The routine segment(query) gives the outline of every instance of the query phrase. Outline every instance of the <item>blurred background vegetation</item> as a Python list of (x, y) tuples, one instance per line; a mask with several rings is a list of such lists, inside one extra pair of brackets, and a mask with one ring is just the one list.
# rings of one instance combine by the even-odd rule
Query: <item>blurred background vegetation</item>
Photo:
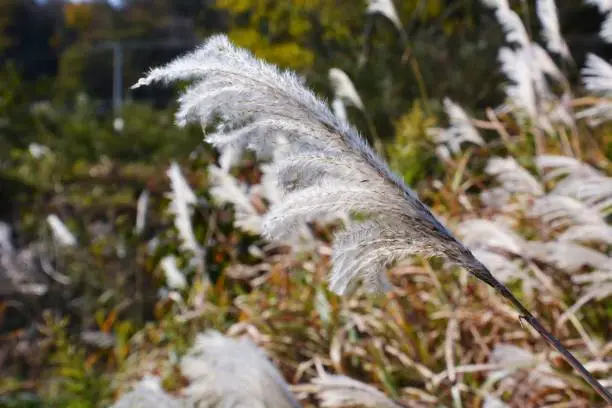
[[(6, 284), (0, 291), (0, 406), (48, 406), (91, 407), (110, 403), (118, 387), (113, 373), (137, 376), (135, 359), (155, 359), (155, 352), (162, 353), (169, 366), (157, 367), (170, 389), (181, 386), (171, 357), (185, 349), (192, 335), (204, 327), (226, 329), (260, 307), (275, 310), (276, 294), (289, 289), (282, 276), (272, 279), (270, 287), (238, 308), (233, 299), (252, 290), (250, 286), (222, 275), (228, 265), (253, 261), (248, 249), (258, 238), (233, 229), (231, 208), (201, 205), (192, 219), (198, 241), (205, 243), (208, 273), (215, 278), (214, 290), (205, 296), (216, 306), (179, 324), (175, 319), (178, 307), (163, 296), (164, 280), (156, 265), (164, 255), (176, 252), (177, 240), (165, 208), (169, 188), (166, 170), (172, 161), (178, 161), (198, 196), (209, 202), (206, 166), (217, 154), (203, 144), (200, 128), (178, 129), (173, 122), (175, 89), (128, 90), (143, 72), (191, 49), (212, 33), (226, 32), (234, 42), (268, 61), (298, 71), (316, 91), (330, 100), (333, 96), (327, 73), (332, 66), (350, 74), (366, 106), (367, 115), (349, 108), (349, 118), (366, 137), (383, 139), (392, 166), (413, 187), (443, 177), (443, 168), (435, 158), (434, 145), (426, 136), (426, 129), (443, 122), (441, 100), (448, 96), (471, 112), (501, 103), (503, 95), (496, 56), (504, 37), (492, 13), (476, 0), (404, 0), (394, 2), (406, 33), (404, 38), (387, 19), (365, 15), (365, 2), (350, 0), (137, 0), (72, 2), (61, 0), (1, 0), (0, 5), (0, 221), (11, 226), (10, 243), (22, 252), (16, 262), (44, 287), (44, 293), (24, 291)], [(597, 37), (602, 18), (596, 9), (575, 1), (558, 2), (562, 30), (579, 68), (588, 52), (612, 57), (612, 48)], [(76, 236), (79, 244), (69, 249), (50, 244), (46, 216), (56, 213)], [(145, 188), (151, 193), (147, 226), (141, 234), (134, 231), (137, 198)], [(521, 1), (515, 8), (537, 37), (535, 12), (531, 2)], [(260, 174), (248, 157), (235, 173), (241, 180), (256, 180)], [(567, 67), (568, 77), (579, 87), (577, 68)], [(394, 389), (391, 373), (381, 373), (388, 391)], [(292, 279), (309, 281), (309, 274), (292, 271)], [(284, 356), (293, 352), (285, 347), (274, 350)], [(197, 276), (197, 271), (184, 264), (189, 276)], [(13, 260), (1, 266), (9, 271)], [(287, 325), (287, 314), (278, 320)], [(289, 373), (296, 367), (280, 367)], [(409, 383), (411, 378), (394, 379)]]

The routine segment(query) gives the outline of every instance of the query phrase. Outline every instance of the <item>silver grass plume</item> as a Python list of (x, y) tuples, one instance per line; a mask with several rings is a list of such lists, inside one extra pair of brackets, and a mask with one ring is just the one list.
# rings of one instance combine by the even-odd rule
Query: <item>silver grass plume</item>
[(480, 199), (482, 203), (485, 207), (498, 210), (502, 210), (509, 207), (512, 194), (508, 191), (502, 187), (495, 187), (487, 190), (483, 190), (480, 194)]
[(566, 87), (569, 87), (567, 79), (561, 70), (550, 56), (539, 44), (532, 42), (529, 51), (528, 57), (531, 62), (532, 78), (535, 83), (536, 89), (544, 96), (549, 96), (550, 92), (544, 74), (548, 75), (553, 79)]
[(506, 94), (510, 107), (515, 109), (514, 113), (521, 119), (528, 118), (539, 128), (551, 133), (553, 132), (552, 122), (559, 122), (563, 124), (573, 124), (573, 118), (568, 111), (569, 107), (568, 96), (560, 100), (551, 90), (547, 76), (559, 83), (565, 88), (567, 94), (568, 81), (547, 52), (538, 43), (531, 43), (526, 47), (520, 47), (515, 50), (507, 47), (501, 48), (498, 56), (501, 70), (510, 81), (506, 86)]
[(182, 93), (177, 120), (180, 125), (193, 120), (205, 127), (217, 119), (221, 124), (216, 133), (206, 134), (206, 140), (216, 146), (235, 145), (244, 146), (258, 153), (276, 142), (280, 134), (289, 142), (285, 153), (274, 161), (280, 186), (284, 193), (283, 199), (266, 214), (263, 229), (266, 236), (281, 239), (302, 222), (341, 212), (348, 216), (359, 215), (358, 219), (335, 237), (332, 258), (331, 288), (338, 293), (346, 293), (361, 280), (371, 289), (379, 290), (389, 286), (385, 271), (388, 265), (409, 255), (440, 256), (463, 267), (476, 277), (494, 288), (520, 311), (521, 317), (545, 338), (605, 399), (612, 402), (612, 396), (555, 337), (551, 335), (511, 292), (492, 275), (487, 268), (438, 221), (412, 190), (407, 187), (372, 150), (355, 129), (337, 118), (325, 103), (306, 88), (294, 73), (283, 71), (254, 57), (250, 52), (237, 48), (223, 35), (214, 35), (194, 51), (160, 68), (153, 69), (133, 87), (140, 87), (154, 82), (195, 81)]
[(452, 157), (449, 148), (445, 145), (438, 145), (435, 150), (435, 152), (438, 157), (441, 161), (445, 163), (451, 161)]
[(495, 397), (490, 395), (486, 395), (483, 404), (482, 408), (509, 408), (509, 406), (499, 399)]
[(546, 181), (554, 179), (561, 176), (563, 177), (584, 179), (594, 177), (603, 177), (603, 174), (590, 166), (573, 157), (556, 155), (540, 155), (535, 158), (535, 164), (541, 171), (545, 173), (544, 178)]
[(452, 153), (458, 153), (461, 147), (461, 143), (468, 142), (481, 146), (486, 144), (472, 123), (466, 112), (457, 104), (448, 98), (444, 98), (444, 108), (449, 120), (449, 127), (445, 129), (439, 128), (432, 128), (427, 130), (437, 144), (446, 144)]
[[(374, 29), (374, 18), (376, 15), (380, 15), (389, 20), (394, 26), (400, 36), (400, 40), (405, 49), (409, 44), (409, 39), (401, 20), (393, 3), (393, 0), (366, 0), (367, 6), (365, 13), (368, 18), (364, 27), (364, 41), (361, 55), (359, 56), (358, 65), (361, 68), (370, 56), (372, 46), (371, 42)], [(405, 55), (402, 59), (404, 60)]]
[(586, 3), (597, 7), (600, 13), (605, 15), (605, 19), (601, 26), (599, 35), (605, 42), (612, 43), (612, 0), (585, 0)]
[(561, 33), (558, 16), (557, 8), (554, 0), (538, 0), (536, 3), (536, 12), (542, 26), (542, 35), (544, 38), (547, 48), (552, 52), (560, 55), (567, 60), (571, 60), (569, 49)]
[(589, 178), (568, 178), (557, 184), (552, 193), (570, 196), (575, 198), (583, 202), (587, 205), (605, 214), (607, 210), (612, 204), (612, 178), (606, 177), (593, 177)]
[(579, 284), (587, 284), (582, 295), (559, 319), (561, 324), (569, 316), (575, 313), (584, 305), (593, 300), (601, 300), (606, 298), (612, 296), (612, 265), (608, 264), (600, 270), (589, 273), (580, 275), (576, 275), (572, 277), (573, 282)]
[(576, 127), (576, 115), (572, 106), (572, 94), (566, 90), (557, 101), (548, 102), (547, 110), (550, 120), (554, 124), (558, 124), (572, 129)]
[(331, 68), (328, 73), (330, 82), (336, 97), (342, 100), (345, 104), (355, 106), (361, 110), (365, 109), (363, 103), (351, 79), (345, 72), (337, 68)]
[(249, 340), (245, 338), (237, 340), (225, 336), (215, 331), (209, 331), (198, 335), (192, 347), (181, 361), (181, 372), (191, 383), (183, 392), (199, 408), (299, 408), (300, 406), (293, 395), (279, 372), (267, 358), (263, 351), (258, 348)]
[(541, 196), (544, 191), (540, 182), (529, 172), (524, 168), (512, 157), (503, 158), (495, 157), (489, 160), (485, 169), (486, 174), (496, 177), (502, 188), (511, 193), (523, 193), (535, 196)]
[(373, 288), (380, 289), (386, 284), (385, 266), (394, 260), (416, 252), (428, 255), (444, 255), (471, 268), (474, 273), (481, 273), (482, 267), (464, 247), (455, 240), (447, 229), (438, 222), (412, 191), (405, 186), (372, 151), (354, 129), (336, 119), (325, 104), (309, 91), (290, 73), (280, 73), (277, 69), (254, 58), (247, 51), (236, 49), (224, 36), (215, 36), (195, 52), (168, 65), (154, 70), (137, 85), (143, 85), (154, 81), (201, 77), (181, 98), (181, 108), (178, 114), (179, 120), (197, 120), (205, 124), (218, 113), (226, 128), (232, 123), (234, 130), (209, 134), (207, 140), (216, 145), (236, 144), (248, 146), (257, 152), (262, 144), (274, 143), (275, 137), (282, 133), (289, 142), (286, 154), (275, 161), (278, 179), (285, 196), (265, 217), (264, 234), (274, 238), (282, 238), (304, 219), (313, 220), (336, 212), (364, 214), (369, 220), (354, 225), (336, 238), (334, 254), (335, 262), (331, 285), (341, 294), (360, 277)]
[(586, 4), (589, 4), (598, 8), (600, 13), (606, 13), (610, 11), (612, 11), (612, 0), (584, 0)]
[(260, 192), (271, 204), (279, 203), (282, 199), (282, 193), (279, 188), (276, 178), (275, 170), (273, 165), (267, 164), (263, 164), (259, 167), (261, 167), (262, 175), (260, 184), (257, 186), (255, 186), (256, 191)]
[(233, 146), (228, 146), (220, 153), (219, 160), (219, 166), (223, 171), (228, 172), (232, 167), (238, 163), (241, 156), (243, 153)]
[(176, 261), (176, 257), (172, 255), (168, 255), (160, 260), (160, 266), (164, 274), (166, 281), (167, 288), (181, 290), (187, 286), (187, 282), (185, 276), (179, 269)]
[(331, 104), (332, 109), (334, 113), (340, 121), (344, 121), (344, 122), (348, 121), (348, 117), (347, 113), (346, 108), (342, 100), (338, 98), (334, 98)]
[(54, 153), (46, 146), (41, 144), (35, 143), (30, 143), (28, 146), (28, 150), (31, 155), (36, 159), (39, 159), (45, 156), (51, 155)]
[(230, 174), (215, 165), (210, 165), (208, 168), (209, 179), (212, 185), (210, 192), (211, 196), (220, 204), (229, 203), (233, 204), (235, 211), (235, 219), (234, 223), (236, 227), (244, 231), (254, 233), (261, 233), (262, 218), (251, 202), (246, 187)]
[(553, 194), (550, 194), (545, 196), (537, 198), (533, 204), (529, 212), (531, 216), (540, 218), (544, 223), (549, 224), (551, 228), (566, 227), (576, 225), (595, 225), (603, 223), (603, 219), (597, 211), (587, 206), (583, 203), (571, 197)]
[(558, 241), (566, 241), (578, 243), (599, 243), (607, 245), (612, 245), (612, 227), (602, 223), (603, 224), (591, 225), (575, 225), (570, 227), (558, 236)]
[(576, 119), (583, 119), (587, 120), (588, 126), (595, 127), (612, 120), (612, 102), (603, 101), (595, 104), (595, 105), (576, 113)]
[(392, 0), (368, 0), (367, 5), (366, 14), (379, 14), (390, 20), (399, 31), (403, 33), (403, 28), (402, 24)]
[(335, 114), (340, 120), (347, 121), (346, 106), (353, 106), (362, 111), (366, 111), (364, 105), (350, 77), (343, 71), (337, 68), (331, 68), (328, 74), (329, 80), (335, 96), (332, 106)]
[(191, 408), (194, 406), (186, 401), (174, 397), (166, 393), (161, 386), (161, 380), (156, 377), (146, 377), (135, 385), (132, 390), (121, 396), (119, 400), (109, 408), (149, 408), (153, 407), (160, 408)]
[(168, 210), (174, 217), (175, 226), (179, 233), (182, 248), (191, 251), (198, 259), (202, 251), (195, 237), (191, 221), (191, 216), (193, 211), (193, 207), (197, 202), (197, 197), (183, 176), (179, 166), (176, 162), (173, 162), (167, 172), (171, 185), (171, 192), (169, 193), (170, 203)]
[(533, 241), (529, 241), (525, 249), (525, 256), (552, 265), (559, 269), (569, 273), (577, 272), (585, 266), (596, 268), (606, 268), (610, 266), (610, 260), (607, 255), (590, 248), (570, 242), (564, 241), (543, 242)]
[(481, 0), (482, 4), (490, 8), (496, 9), (500, 7), (510, 8), (509, 7), (509, 5), (508, 0)]
[(525, 113), (532, 120), (537, 121), (538, 113), (536, 92), (532, 76), (532, 72), (529, 53), (527, 49), (523, 48), (516, 51), (506, 47), (502, 47), (499, 52), (498, 59), (500, 63), (501, 70), (510, 82), (505, 88), (507, 97), (511, 105)]
[(588, 54), (585, 66), (581, 71), (582, 77), (582, 81), (586, 89), (596, 95), (605, 97), (607, 100), (598, 101), (595, 105), (581, 111), (576, 114), (577, 119), (587, 119), (590, 126), (597, 126), (612, 119), (612, 101), (609, 99), (612, 98), (612, 66), (600, 57), (594, 54)]
[[(511, 109), (517, 118), (523, 120), (528, 119), (539, 128), (550, 134), (554, 133), (553, 123), (571, 127), (575, 124), (570, 104), (571, 100), (568, 80), (546, 51), (536, 43), (532, 43), (525, 47), (520, 47), (516, 50), (506, 47), (500, 49), (498, 56), (502, 73), (508, 78), (509, 82), (505, 88), (507, 99), (507, 108)], [(564, 94), (560, 97), (551, 91), (549, 80), (553, 80), (565, 89)]]
[[(229, 173), (214, 165), (209, 165), (208, 170), (209, 181), (211, 182), (210, 194), (217, 203), (222, 204), (228, 203), (234, 206), (234, 226), (243, 231), (256, 234), (262, 234), (263, 215), (258, 212), (251, 200), (251, 194), (256, 193), (272, 204), (276, 204), (282, 200), (282, 195), (277, 182), (275, 170), (270, 164), (264, 164), (260, 167), (262, 171), (261, 184), (250, 186), (250, 189)], [(309, 248), (316, 242), (307, 224), (301, 223), (290, 238), (291, 247), (298, 252)]]
[[(551, 92), (544, 74), (548, 74), (567, 88), (568, 83), (565, 77), (545, 51), (537, 44), (531, 41), (529, 35), (518, 14), (513, 11), (506, 0), (482, 0), (485, 5), (494, 9), (496, 18), (501, 25), (508, 43), (517, 45), (516, 49), (505, 47), (500, 50), (498, 58), (502, 71), (511, 82), (506, 87), (507, 98), (511, 108), (519, 108), (515, 113), (523, 114), (541, 129), (549, 133), (554, 133), (553, 122), (559, 122), (569, 126), (573, 125), (573, 118), (566, 112), (568, 107)], [(556, 8), (553, 0), (538, 0), (538, 14), (542, 21), (544, 35), (547, 41), (548, 48), (563, 55), (566, 59), (571, 60), (569, 52), (560, 32)]]
[(608, 43), (612, 43), (612, 13), (608, 13), (604, 21), (601, 26), (599, 35), (604, 41)]
[(519, 15), (511, 9), (507, 1), (508, 0), (483, 0), (483, 4), (494, 9), (496, 18), (504, 32), (507, 43), (517, 44), (524, 48), (528, 48), (531, 41), (527, 31)]
[[(260, 184), (247, 187), (227, 171), (232, 166), (222, 162), (228, 151), (231, 151), (232, 163), (236, 163), (241, 154), (240, 150), (231, 145), (223, 147), (219, 161), (221, 166), (209, 165), (208, 174), (211, 185), (209, 192), (216, 202), (223, 204), (228, 203), (233, 205), (235, 212), (235, 218), (234, 223), (235, 227), (249, 233), (262, 234), (263, 217), (251, 201), (252, 194), (257, 194), (264, 198), (271, 204), (276, 204), (282, 200), (282, 193), (277, 182), (275, 167), (267, 163), (261, 165), (262, 175)], [(299, 252), (312, 248), (315, 243), (314, 237), (306, 224), (302, 222), (289, 241), (292, 248)], [(281, 137), (278, 141), (279, 145), (274, 147), (268, 154), (271, 158), (283, 156), (286, 145), (285, 139)]]
[(146, 223), (146, 218), (150, 192), (146, 189), (144, 189), (139, 196), (137, 203), (137, 214), (135, 228), (135, 232), (140, 235), (144, 230)]
[[(532, 65), (532, 78), (536, 83), (535, 87), (541, 95), (542, 103), (551, 120), (556, 123), (564, 124), (571, 127), (575, 124), (574, 115), (570, 107), (572, 99), (569, 82), (565, 75), (550, 56), (539, 44), (532, 42), (530, 50)], [(547, 80), (546, 75), (558, 83), (563, 87), (564, 91), (560, 98), (550, 91)]]
[(556, 80), (563, 83), (568, 82), (563, 73), (556, 64), (551, 57), (538, 43), (532, 42), (531, 47), (532, 57), (535, 65), (544, 73), (549, 75)]
[(559, 376), (555, 375), (554, 371), (548, 362), (542, 356), (538, 356), (525, 349), (509, 344), (502, 343), (495, 346), (490, 357), (490, 363), (504, 366), (502, 370), (492, 371), (489, 375), (490, 381), (495, 382), (505, 379), (512, 381), (514, 385), (517, 380), (511, 376), (518, 370), (526, 369), (530, 372), (526, 381), (538, 388), (543, 387), (548, 387), (561, 389), (566, 386)]
[[(252, 192), (256, 192), (266, 199), (270, 205), (275, 205), (281, 202), (284, 194), (279, 187), (277, 180), (275, 167), (271, 164), (263, 164), (260, 166), (262, 173), (260, 184), (252, 187)], [(295, 252), (303, 252), (314, 249), (318, 243), (311, 229), (306, 223), (302, 221), (291, 237), (287, 237), (287, 242)], [(332, 215), (327, 219), (321, 219), (320, 222), (334, 222), (340, 220), (346, 225), (351, 221), (339, 214)], [(282, 149), (280, 149), (277, 154), (282, 155)]]
[(520, 255), (525, 244), (524, 239), (506, 226), (499, 222), (483, 219), (469, 219), (462, 222), (457, 228), (458, 234), (463, 237), (463, 241), (469, 248), (481, 248), (496, 249), (516, 255)]
[(559, 176), (563, 177), (553, 189), (552, 194), (571, 197), (584, 203), (587, 207), (600, 213), (602, 217), (606, 215), (609, 209), (612, 205), (612, 178), (608, 177), (588, 164), (582, 162), (572, 157), (547, 155), (536, 157), (536, 163), (542, 170), (546, 171), (545, 180), (552, 180), (558, 178)]
[(11, 242), (12, 229), (10, 225), (0, 221), (0, 255), (5, 253), (9, 254), (13, 254), (15, 250)]
[(402, 408), (403, 406), (387, 397), (380, 391), (372, 386), (342, 375), (331, 375), (323, 373), (311, 381), (315, 386), (317, 395), (321, 402), (321, 408), (365, 407), (370, 408)]
[(56, 242), (59, 246), (66, 247), (73, 247), (77, 245), (77, 241), (75, 237), (57, 215), (53, 214), (49, 214), (47, 218), (47, 222), (51, 230), (53, 236)]
[(606, 97), (612, 97), (612, 66), (602, 58), (594, 54), (588, 54), (585, 65), (581, 72), (583, 81), (586, 89), (594, 94)]
[(576, 117), (579, 119), (587, 119), (590, 126), (596, 126), (607, 121), (612, 120), (612, 101), (608, 100), (612, 97), (612, 66), (600, 57), (588, 53), (585, 66), (581, 72), (582, 76), (582, 80), (587, 90), (594, 94), (609, 99), (607, 100), (599, 101), (593, 106), (577, 113)]

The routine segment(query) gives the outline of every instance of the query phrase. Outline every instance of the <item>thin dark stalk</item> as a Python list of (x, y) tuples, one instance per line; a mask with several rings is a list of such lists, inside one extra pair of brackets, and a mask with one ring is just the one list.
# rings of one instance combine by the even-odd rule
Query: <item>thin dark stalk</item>
[(371, 117), (368, 112), (364, 109), (363, 114), (365, 119), (367, 123), (367, 126), (371, 134), (372, 139), (374, 148), (382, 157), (386, 157), (386, 154), (382, 140), (375, 126)]
[(528, 33), (529, 38), (533, 38), (533, 36), (531, 26), (531, 18), (529, 5), (528, 5), (526, 0), (521, 0), (522, 11), (526, 21), (526, 29)]
[(540, 323), (523, 305), (512, 293), (505, 285), (500, 282), (485, 268), (485, 270), (474, 274), (478, 278), (492, 287), (505, 298), (510, 301), (520, 314), (519, 319), (526, 322), (539, 333), (542, 338), (554, 349), (559, 352), (574, 369), (608, 404), (612, 404), (612, 394), (596, 379), (592, 375), (563, 344)]
[(375, 27), (373, 19), (373, 16), (369, 15), (366, 20), (363, 37), (364, 37), (362, 49), (361, 54), (358, 61), (358, 69), (361, 70), (369, 59), (371, 54), (372, 49), (372, 45), (371, 43), (373, 35), (374, 35)]
[(404, 52), (401, 59), (401, 63), (403, 64), (407, 61), (410, 61), (410, 66), (412, 70), (419, 89), (420, 96), (423, 102), (425, 108), (428, 114), (432, 114), (429, 107), (429, 98), (424, 78), (421, 71), (419, 63), (417, 59), (412, 52), (409, 46), (408, 39), (404, 31), (400, 31), (402, 42), (404, 46)]
[(408, 23), (405, 28), (404, 32), (406, 35), (410, 35), (420, 12), (423, 7), (426, 6), (426, 0), (419, 0), (419, 1), (415, 6), (409, 18)]

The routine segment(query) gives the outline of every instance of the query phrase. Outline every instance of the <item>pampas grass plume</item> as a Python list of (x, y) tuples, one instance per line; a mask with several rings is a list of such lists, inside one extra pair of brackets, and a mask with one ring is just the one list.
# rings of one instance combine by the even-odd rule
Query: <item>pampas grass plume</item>
[(60, 219), (56, 214), (50, 214), (47, 218), (47, 222), (57, 243), (61, 246), (68, 247), (72, 247), (76, 246), (77, 242), (76, 237), (72, 233)]

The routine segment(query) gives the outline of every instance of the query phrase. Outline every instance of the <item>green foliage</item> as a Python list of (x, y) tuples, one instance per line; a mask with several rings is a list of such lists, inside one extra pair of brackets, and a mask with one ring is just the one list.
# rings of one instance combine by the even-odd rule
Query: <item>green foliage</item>
[[(82, 57), (91, 52), (91, 46), (86, 43), (80, 42), (72, 45), (65, 50), (62, 54), (59, 63), (59, 74), (57, 78), (57, 89), (61, 94), (74, 95), (83, 89), (83, 76), (87, 66), (89, 58)], [(108, 81), (108, 75), (107, 73), (105, 76)], [(109, 62), (107, 58), (106, 65)], [(100, 55), (95, 56), (100, 57)]]
[(48, 81), (39, 81), (34, 83), (24, 81), (16, 65), (12, 63), (9, 63), (0, 67), (0, 82), (2, 85), (0, 88), (0, 159), (5, 159), (11, 147), (16, 146), (24, 147), (31, 141), (36, 140), (37, 136), (33, 129), (33, 124), (31, 112), (31, 106), (40, 96), (48, 91)]
[(411, 110), (401, 117), (396, 123), (396, 129), (394, 141), (387, 145), (387, 151), (391, 168), (403, 177), (405, 181), (409, 185), (415, 185), (418, 181), (430, 178), (435, 177), (435, 172), (440, 172), (440, 168), (436, 165), (437, 161), (434, 152), (433, 146), (427, 135), (427, 129), (435, 126), (437, 121), (435, 117), (427, 114), (422, 107), (421, 103), (416, 102), (413, 106)]
[(46, 399), (50, 406), (78, 408), (84, 408), (105, 406), (109, 404), (110, 390), (110, 380), (98, 371), (94, 356), (88, 357), (87, 352), (67, 336), (68, 323), (66, 319), (57, 320), (50, 315), (46, 315), (46, 325), (43, 329), (53, 342), (51, 346), (53, 350), (50, 357), (51, 369), (49, 373), (50, 377), (45, 389)]
[(19, 393), (13, 396), (0, 396), (0, 405), (4, 408), (41, 408), (49, 406), (42, 400), (37, 396), (32, 393), (24, 392), (23, 393)]
[(351, 1), (332, 2), (321, 0), (303, 0), (290, 2), (239, 0), (217, 0), (217, 6), (228, 11), (232, 17), (230, 38), (240, 45), (250, 49), (257, 55), (282, 66), (304, 71), (312, 67), (315, 57), (315, 51), (313, 45), (318, 44), (334, 47), (355, 47), (355, 35), (360, 32), (363, 20), (362, 8), (358, 7)]
[(171, 110), (157, 111), (145, 104), (127, 103), (122, 109), (119, 128), (115, 128), (114, 120), (99, 114), (100, 105), (81, 93), (70, 107), (44, 102), (37, 104), (33, 112), (38, 139), (54, 151), (65, 161), (69, 163), (79, 160), (95, 161), (104, 156), (121, 161), (132, 161), (141, 160), (149, 162), (156, 162), (185, 154), (196, 148), (201, 138), (195, 131), (183, 131), (175, 126)]

